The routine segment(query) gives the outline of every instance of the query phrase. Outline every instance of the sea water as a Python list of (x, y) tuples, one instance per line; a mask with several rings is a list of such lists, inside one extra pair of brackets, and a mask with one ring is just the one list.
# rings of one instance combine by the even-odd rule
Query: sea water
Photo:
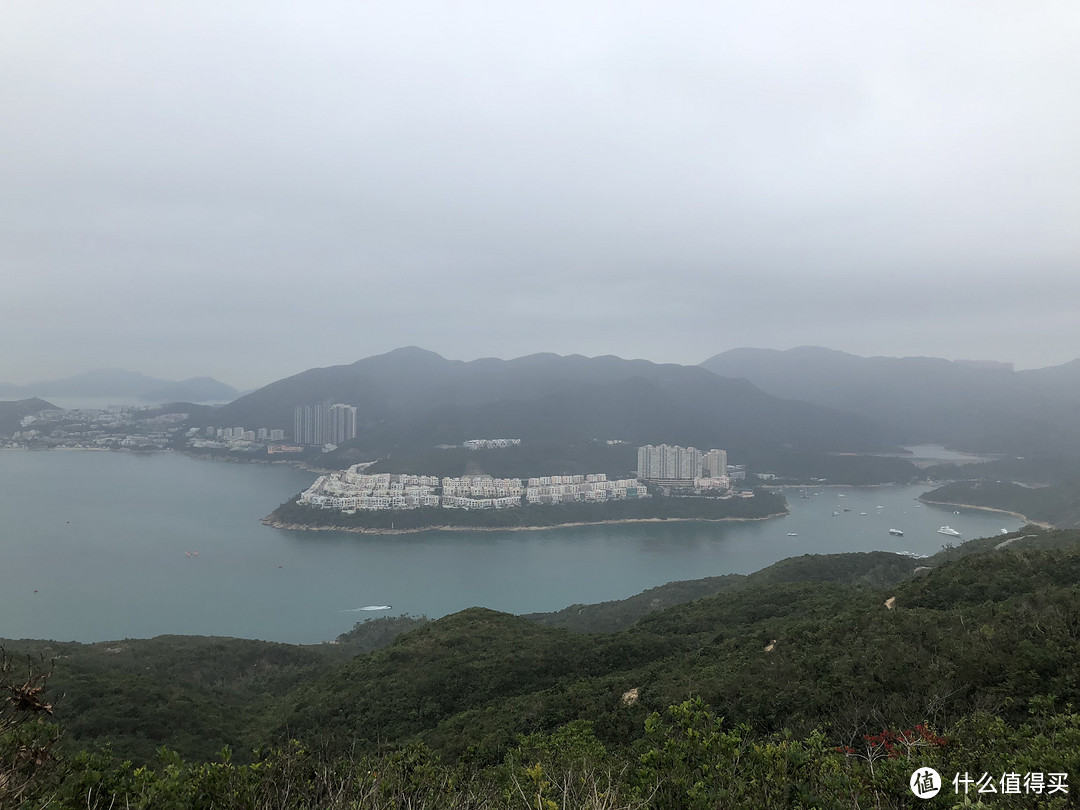
[[(936, 533), (946, 523), (969, 539), (1019, 528), (1021, 521), (1008, 515), (919, 504), (915, 499), (927, 487), (815, 488), (785, 490), (791, 514), (763, 521), (617, 524), (532, 531), (446, 532), (388, 535), (287, 531), (264, 527), (258, 520), (311, 483), (315, 474), (286, 465), (210, 462), (168, 452), (148, 455), (116, 452), (4, 450), (0, 452), (0, 637), (95, 641), (171, 633), (232, 636), (300, 643), (328, 641), (366, 617), (406, 613), (438, 617), (476, 605), (513, 613), (557, 610), (568, 605), (624, 598), (665, 582), (731, 573), (750, 573), (783, 558), (802, 554), (876, 550), (929, 554), (959, 540)], [(390, 606), (386, 611), (356, 611), (370, 606)], [(905, 532), (901, 538), (889, 534), (890, 527)]]

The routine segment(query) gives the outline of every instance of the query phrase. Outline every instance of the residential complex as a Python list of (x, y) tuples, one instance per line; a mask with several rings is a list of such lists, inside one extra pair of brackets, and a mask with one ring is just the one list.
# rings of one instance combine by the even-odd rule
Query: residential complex
[(418, 475), (366, 474), (359, 472), (359, 464), (345, 471), (322, 476), (300, 495), (299, 503), (326, 509), (351, 510), (410, 509), (426, 506), (462, 509), (499, 509), (519, 507), (524, 504), (551, 504), (577, 502), (598, 502), (649, 497), (646, 487), (635, 479), (608, 480), (606, 474), (547, 476), (528, 479), (527, 485), (519, 478), (494, 478), (488, 475), (438, 478)]
[(527, 503), (550, 504), (585, 501), (590, 502), (600, 502), (614, 500), (634, 499), (647, 496), (647, 488), (636, 479), (626, 479), (608, 480), (606, 474), (599, 474), (554, 476), (529, 479), (525, 494)]
[(638, 447), (638, 462), (637, 473), (640, 478), (659, 480), (684, 480), (689, 481), (702, 478), (726, 478), (727, 456), (726, 451), (714, 449), (704, 453), (692, 447), (670, 446), (663, 444), (658, 446), (649, 445)]
[(463, 447), (472, 450), (502, 448), (513, 446), (517, 446), (521, 444), (521, 438), (502, 438), (498, 439), (474, 439), (463, 442)]
[(249, 430), (242, 426), (227, 428), (208, 427), (204, 430), (206, 437), (211, 439), (240, 440), (251, 442), (284, 441), (285, 437), (285, 431), (278, 429), (272, 429), (261, 427), (254, 430)]
[(0, 438), (0, 446), (8, 446), (9, 440), (13, 446), (38, 447), (88, 447), (104, 449), (159, 450), (169, 447), (177, 430), (190, 416), (186, 413), (168, 413), (146, 418), (145, 412), (152, 409), (126, 406), (112, 409), (44, 409), (21, 418), (19, 430), (13, 433), (10, 440)]
[(305, 445), (340, 444), (357, 436), (357, 408), (346, 404), (325, 402), (312, 405), (297, 406), (294, 410), (294, 433), (293, 438), (296, 444)]

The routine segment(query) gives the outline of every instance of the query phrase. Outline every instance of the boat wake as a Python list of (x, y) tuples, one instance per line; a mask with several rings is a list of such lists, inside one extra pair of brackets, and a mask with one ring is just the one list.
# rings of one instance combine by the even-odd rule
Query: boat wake
[(341, 612), (350, 612), (371, 611), (392, 610), (392, 605), (370, 605), (372, 606), (367, 606), (338, 611)]

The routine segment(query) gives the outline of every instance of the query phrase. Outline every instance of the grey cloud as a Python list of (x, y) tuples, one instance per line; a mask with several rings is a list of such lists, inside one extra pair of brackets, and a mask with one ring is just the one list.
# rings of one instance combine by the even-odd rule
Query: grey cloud
[(1069, 324), (1077, 319), (1080, 200), (1079, 13), (1073, 4), (818, 3), (648, 4), (401, 4), (199, 3), (168, 7), (122, 3), (25, 5), (10, 11), (0, 38), (0, 269), (10, 294), (0, 305), (0, 341), (23, 348), (0, 359), (0, 380), (22, 381), (108, 364), (176, 377), (207, 373), (244, 387), (308, 366), (347, 361), (399, 345), (419, 344), (458, 358), (549, 350), (693, 362), (733, 346), (823, 344), (858, 353), (984, 356), (1041, 366), (1070, 359)]

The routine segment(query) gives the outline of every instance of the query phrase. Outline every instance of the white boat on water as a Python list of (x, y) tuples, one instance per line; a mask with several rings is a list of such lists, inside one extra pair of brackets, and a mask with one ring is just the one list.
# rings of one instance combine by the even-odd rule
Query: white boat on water
[(788, 532), (787, 535), (789, 537), (794, 537), (798, 536), (796, 532)]
[(942, 534), (955, 537), (960, 537), (961, 533), (947, 525), (940, 527), (937, 531)]
[(889, 529), (889, 534), (896, 536), (904, 536), (904, 531), (897, 529)]

